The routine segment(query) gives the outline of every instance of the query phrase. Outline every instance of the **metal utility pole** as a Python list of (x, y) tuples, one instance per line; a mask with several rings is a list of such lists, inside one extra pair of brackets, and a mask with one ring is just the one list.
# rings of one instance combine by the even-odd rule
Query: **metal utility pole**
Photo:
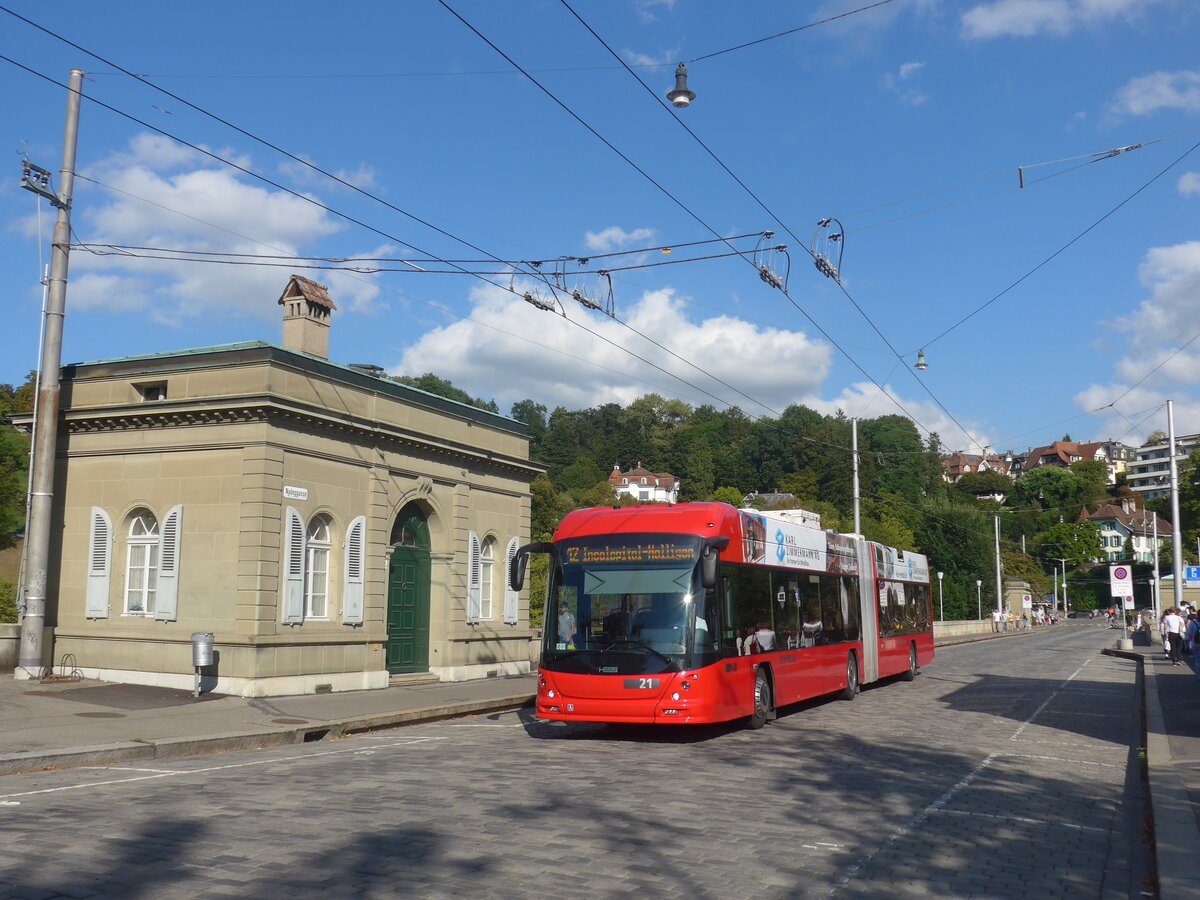
[(1173, 408), (1173, 400), (1167, 400), (1167, 412), (1169, 447), (1169, 465), (1172, 529), (1173, 583), (1173, 606), (1177, 611), (1183, 602), (1183, 570), (1181, 530), (1179, 506), (1178, 473)]
[[(1067, 596), (1067, 583), (1066, 564), (1067, 560), (1063, 558), (1049, 558), (1060, 563), (1062, 568), (1062, 589), (1063, 611), (1065, 615), (1069, 610), (1069, 606)], [(1057, 608), (1057, 596), (1056, 598), (1056, 610)]]
[(996, 582), (996, 610), (1002, 611), (1002, 567), (1000, 551), (1000, 526), (999, 515), (994, 518), (995, 530), (995, 552)]
[(1157, 622), (1161, 614), (1160, 607), (1160, 597), (1159, 548), (1157, 522), (1157, 513), (1153, 512), (1152, 548), (1153, 558), (1153, 605), (1155, 622)]
[(854, 531), (855, 535), (861, 535), (860, 508), (859, 456), (858, 451), (857, 418), (851, 418), (852, 430), (853, 486), (853, 513)]
[(28, 572), (19, 648), (18, 676), (35, 677), (42, 666), (48, 575), (49, 551), (60, 391), (61, 352), (69, 256), (71, 209), (83, 71), (72, 68), (70, 75), (59, 193), (51, 193), (48, 172), (26, 162), (22, 185), (49, 200), (58, 210), (53, 234), (51, 264), (45, 314), (42, 353), (42, 367), (36, 413), (38, 424), (31, 453), (32, 485), (26, 534)]

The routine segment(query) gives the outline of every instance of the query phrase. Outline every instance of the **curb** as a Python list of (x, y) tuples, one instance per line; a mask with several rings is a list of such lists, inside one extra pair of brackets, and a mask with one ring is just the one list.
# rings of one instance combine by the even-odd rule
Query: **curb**
[(1154, 852), (1160, 898), (1165, 900), (1195, 896), (1196, 885), (1200, 880), (1200, 827), (1186, 787), (1175, 769), (1156, 683), (1157, 675), (1154, 665), (1148, 665), (1145, 654), (1116, 648), (1104, 648), (1103, 654), (1137, 661), (1143, 670), (1143, 701), (1146, 714), (1147, 768), (1154, 835)]
[(52, 769), (113, 765), (126, 762), (168, 759), (236, 751), (264, 749), (331, 739), (382, 729), (522, 708), (532, 705), (535, 695), (525, 693), (506, 697), (457, 703), (311, 723), (293, 729), (236, 732), (205, 737), (168, 738), (46, 751), (0, 755), (0, 775), (19, 774)]

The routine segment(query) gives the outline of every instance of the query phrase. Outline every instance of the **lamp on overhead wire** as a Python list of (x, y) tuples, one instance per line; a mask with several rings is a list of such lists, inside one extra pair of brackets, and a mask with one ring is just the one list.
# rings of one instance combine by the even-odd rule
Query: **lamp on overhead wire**
[(915, 368), (920, 371), (923, 371), (929, 367), (925, 357), (923, 349), (919, 350), (917, 359), (915, 364)]
[(675, 88), (667, 93), (667, 97), (675, 107), (680, 109), (688, 107), (697, 95), (687, 87), (687, 66), (682, 62), (677, 65), (675, 74), (676, 80)]

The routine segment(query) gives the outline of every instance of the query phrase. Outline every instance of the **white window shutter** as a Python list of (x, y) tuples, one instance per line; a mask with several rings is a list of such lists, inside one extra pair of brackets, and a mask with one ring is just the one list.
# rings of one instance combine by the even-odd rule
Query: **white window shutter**
[(504, 597), (503, 618), (504, 624), (516, 624), (518, 620), (518, 592), (512, 589), (510, 582), (510, 575), (512, 564), (516, 557), (518, 548), (518, 539), (514, 537), (509, 542), (506, 549), (502, 575), (504, 587)]
[(160, 532), (159, 568), (157, 580), (157, 594), (155, 604), (155, 619), (163, 621), (175, 621), (177, 617), (179, 573), (179, 558), (181, 535), (182, 505), (176, 505), (169, 510), (163, 520)]
[(102, 508), (92, 507), (88, 558), (85, 609), (87, 618), (107, 618), (109, 608), (109, 594), (112, 548), (112, 526), (110, 517)]
[(287, 624), (299, 624), (303, 622), (304, 604), (305, 529), (303, 519), (297, 510), (287, 506), (284, 517), (285, 535), (282, 610), (282, 623)]
[(481, 593), (482, 579), (481, 556), (481, 545), (478, 535), (470, 531), (469, 536), (468, 584), (467, 624), (477, 623), (481, 618)]
[(365, 530), (366, 522), (365, 516), (359, 516), (350, 523), (346, 533), (342, 615), (342, 624), (362, 624), (364, 617)]

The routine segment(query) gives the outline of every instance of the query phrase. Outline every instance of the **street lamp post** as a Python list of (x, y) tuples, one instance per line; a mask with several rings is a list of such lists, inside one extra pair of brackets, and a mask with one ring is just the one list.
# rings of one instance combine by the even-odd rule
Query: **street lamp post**
[(944, 572), (938, 570), (937, 575), (939, 587), (939, 620), (944, 621), (944, 606), (943, 583)]
[(977, 594), (978, 616), (979, 620), (982, 620), (981, 588), (982, 581), (978, 578), (976, 582), (977, 588)]

